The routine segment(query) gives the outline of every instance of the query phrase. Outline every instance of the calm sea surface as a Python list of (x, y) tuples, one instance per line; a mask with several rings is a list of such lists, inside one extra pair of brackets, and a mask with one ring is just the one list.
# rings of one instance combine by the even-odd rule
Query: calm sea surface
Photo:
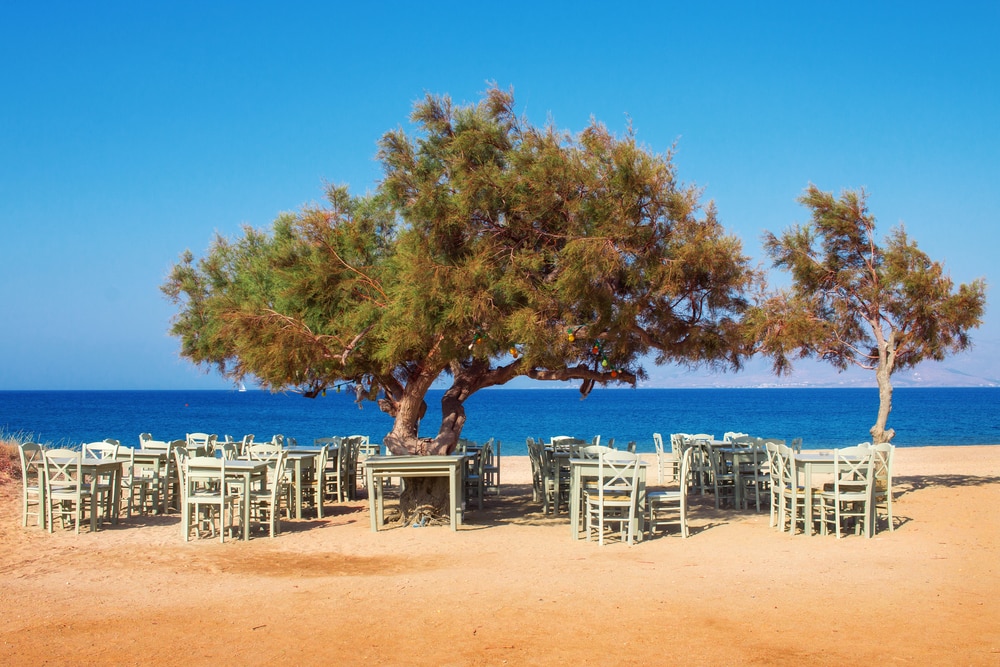
[[(766, 437), (803, 438), (806, 448), (839, 447), (869, 440), (868, 429), (875, 420), (878, 400), (876, 389), (597, 389), (584, 401), (575, 389), (497, 389), (478, 392), (466, 402), (467, 422), (462, 436), (479, 441), (492, 437), (502, 440), (502, 454), (526, 454), (525, 437), (546, 438), (556, 435), (614, 438), (619, 445), (635, 439), (640, 451), (653, 452), (652, 432), (708, 432), (720, 437), (726, 431), (739, 431)], [(259, 441), (278, 433), (296, 438), (301, 445), (321, 436), (364, 434), (379, 442), (391, 427), (391, 419), (370, 402), (359, 409), (350, 392), (314, 399), (255, 390), (244, 391), (0, 391), (0, 432), (21, 435), (44, 443), (70, 445), (113, 437), (128, 445), (136, 445), (139, 432), (151, 432), (156, 439), (179, 439), (189, 432), (228, 434), (236, 438), (252, 432)], [(898, 431), (894, 441), (898, 446), (1000, 444), (1000, 388), (905, 388), (895, 390), (890, 425)], [(432, 392), (420, 434), (433, 437), (440, 420), (440, 392)]]

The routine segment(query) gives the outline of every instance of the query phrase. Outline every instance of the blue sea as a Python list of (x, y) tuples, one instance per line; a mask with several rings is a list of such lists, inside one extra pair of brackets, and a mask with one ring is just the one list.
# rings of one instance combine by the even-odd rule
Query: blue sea
[[(496, 389), (479, 391), (466, 402), (467, 421), (462, 436), (479, 442), (491, 437), (501, 440), (503, 455), (524, 455), (525, 439), (566, 435), (588, 438), (598, 434), (621, 445), (634, 439), (640, 451), (653, 452), (652, 433), (705, 432), (721, 437), (726, 430), (787, 439), (803, 437), (805, 449), (846, 446), (869, 440), (878, 404), (876, 388), (712, 389), (596, 389), (583, 401), (575, 389), (541, 389)], [(357, 407), (351, 392), (310, 399), (294, 394), (275, 394), (258, 390), (241, 391), (0, 391), (0, 433), (25, 437), (49, 444), (72, 445), (111, 437), (133, 446), (142, 431), (162, 440), (182, 438), (189, 432), (207, 432), (239, 438), (250, 432), (261, 441), (279, 433), (305, 444), (320, 436), (364, 434), (379, 442), (391, 427), (391, 418), (369, 402)], [(889, 425), (897, 430), (897, 446), (1000, 444), (1000, 388), (897, 388)], [(431, 391), (420, 435), (434, 436), (440, 421), (440, 391)]]

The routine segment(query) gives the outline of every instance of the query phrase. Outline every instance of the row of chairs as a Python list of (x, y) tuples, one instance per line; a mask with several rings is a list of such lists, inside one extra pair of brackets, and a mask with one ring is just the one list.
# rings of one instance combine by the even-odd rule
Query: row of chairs
[(853, 524), (856, 534), (863, 532), (870, 537), (875, 533), (881, 512), (885, 517), (889, 531), (894, 531), (892, 466), (895, 446), (889, 443), (872, 444), (863, 442), (857, 446), (837, 449), (833, 453), (833, 471), (832, 480), (819, 489), (811, 490), (814, 507), (806, 507), (806, 489), (796, 480), (796, 451), (781, 445), (767, 447), (772, 474), (771, 512), (770, 526), (795, 534), (799, 524), (805, 531), (807, 518), (815, 508), (818, 512), (821, 533), (826, 534), (832, 529), (840, 538), (847, 523)]
[[(622, 542), (633, 544), (644, 537), (640, 528), (639, 484), (640, 457), (633, 452), (616, 450), (599, 446), (588, 446), (580, 451), (583, 458), (598, 459), (598, 476), (587, 482), (581, 490), (585, 507), (585, 529), (588, 541), (596, 534), (598, 542), (603, 545), (605, 536), (617, 532)], [(687, 516), (687, 485), (680, 482), (677, 489), (661, 490), (645, 493), (645, 519), (646, 528), (653, 534), (665, 524), (678, 523), (683, 537), (688, 537)], [(680, 480), (688, 478), (692, 452), (690, 447), (680, 456)]]
[(85, 514), (89, 514), (91, 530), (96, 530), (100, 520), (117, 520), (112, 516), (115, 478), (106, 474), (96, 475), (89, 479), (84, 473), (84, 459), (117, 459), (122, 461), (118, 495), (123, 509), (130, 519), (134, 513), (155, 511), (159, 502), (158, 472), (151, 466), (135, 460), (133, 449), (119, 445), (117, 440), (110, 439), (100, 442), (85, 443), (79, 451), (63, 448), (49, 449), (40, 444), (31, 442), (23, 443), (18, 446), (22, 472), (22, 522), (27, 527), (29, 516), (36, 516), (38, 526), (45, 526), (52, 533), (57, 518), (64, 527), (69, 522), (78, 533)]

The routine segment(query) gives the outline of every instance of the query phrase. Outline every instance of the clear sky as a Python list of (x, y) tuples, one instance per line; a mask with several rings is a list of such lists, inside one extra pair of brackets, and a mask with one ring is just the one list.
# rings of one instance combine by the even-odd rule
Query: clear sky
[[(0, 1), (0, 221), (2, 225), (0, 389), (223, 388), (230, 384), (178, 358), (179, 343), (167, 334), (173, 310), (157, 289), (183, 250), (203, 254), (215, 232), (236, 236), (242, 224), (266, 228), (277, 214), (321, 199), (324, 183), (346, 183), (358, 194), (374, 188), (380, 177), (375, 143), (384, 132), (407, 124), (413, 103), (427, 92), (450, 94), (456, 102), (475, 102), (491, 81), (514, 89), (518, 110), (532, 122), (580, 132), (593, 116), (619, 133), (631, 122), (643, 144), (660, 153), (676, 143), (676, 163), (682, 180), (702, 186), (728, 228), (743, 238), (747, 252), (761, 263), (760, 233), (807, 220), (796, 200), (810, 181), (825, 190), (865, 187), (882, 232), (901, 222), (931, 257), (944, 262), (956, 283), (982, 277), (996, 285), (1000, 217), (1000, 6), (999, 2), (649, 2), (358, 3), (318, 2), (38, 2)], [(1000, 310), (991, 302), (984, 327), (973, 334), (977, 347), (953, 362), (975, 374), (1000, 379)]]

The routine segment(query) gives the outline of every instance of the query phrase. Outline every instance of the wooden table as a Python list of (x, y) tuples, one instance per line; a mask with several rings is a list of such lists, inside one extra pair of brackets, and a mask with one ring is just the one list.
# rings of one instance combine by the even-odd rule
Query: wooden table
[[(795, 483), (799, 483), (801, 472), (804, 491), (804, 512), (806, 519), (803, 534), (807, 536), (812, 536), (813, 520), (813, 494), (812, 477), (813, 473), (828, 474), (833, 474), (835, 470), (835, 456), (833, 452), (809, 452), (795, 455)], [(873, 530), (873, 523), (871, 516), (874, 510), (874, 504), (869, 500), (869, 518), (865, 523), (867, 532)], [(794, 528), (794, 520), (796, 508), (793, 497), (792, 516), (792, 525)]]
[[(573, 539), (580, 539), (580, 512), (583, 480), (587, 478), (598, 479), (600, 464), (599, 459), (588, 459), (570, 458), (569, 463), (571, 471), (570, 486), (570, 523)], [(644, 510), (646, 503), (646, 490), (645, 486), (646, 474), (646, 462), (639, 460), (639, 482), (637, 504), (637, 535), (641, 536), (644, 531)]]
[[(756, 460), (753, 449), (749, 447), (733, 446), (730, 442), (723, 445), (710, 444), (709, 446), (713, 451), (732, 456), (734, 487), (734, 509), (743, 509), (743, 494), (744, 490), (741, 468), (741, 463), (749, 462), (752, 463)], [(756, 458), (758, 462), (762, 459), (766, 461), (767, 457), (766, 452), (758, 451)]]
[(451, 530), (456, 531), (462, 520), (463, 475), (465, 455), (454, 454), (433, 456), (369, 456), (364, 463), (366, 484), (369, 491), (368, 495), (371, 526), (371, 531), (376, 532), (384, 523), (384, 498), (383, 485), (385, 479), (395, 477), (447, 477), (449, 481), (449, 509)]
[[(812, 477), (813, 473), (834, 473), (834, 456), (832, 452), (813, 452), (795, 455), (795, 482), (798, 486), (802, 475), (802, 485), (804, 489), (804, 514), (806, 518), (803, 534), (807, 536), (812, 535), (813, 521), (813, 496)], [(794, 529), (796, 510), (795, 498), (793, 494), (791, 513), (792, 519), (791, 525)]]
[[(249, 540), (250, 534), (250, 510), (249, 493), (254, 479), (266, 476), (268, 465), (267, 461), (245, 460), (225, 460), (225, 472), (227, 480), (233, 480), (243, 485), (242, 531), (244, 540)], [(198, 470), (211, 467), (219, 471), (222, 467), (223, 459), (212, 459), (216, 464), (194, 466), (189, 464), (188, 471), (189, 475)], [(186, 517), (187, 508), (182, 508), (182, 515)]]

